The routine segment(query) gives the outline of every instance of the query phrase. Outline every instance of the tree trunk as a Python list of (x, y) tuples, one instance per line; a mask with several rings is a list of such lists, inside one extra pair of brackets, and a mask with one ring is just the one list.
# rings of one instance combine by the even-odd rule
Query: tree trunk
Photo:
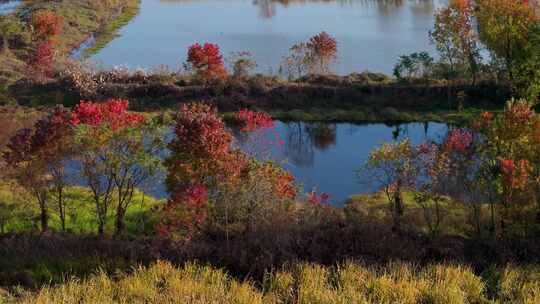
[(5, 222), (4, 220), (0, 220), (0, 234), (3, 234), (1, 235), (5, 234)]
[(104, 222), (100, 219), (99, 218), (98, 225), (98, 234), (99, 236), (103, 236), (104, 234)]
[(42, 233), (48, 231), (49, 227), (48, 226), (48, 211), (44, 203), (42, 203), (40, 207), (41, 214), (40, 215), (40, 219)]
[(117, 209), (115, 223), (115, 236), (119, 236), (122, 235), (125, 231), (125, 222), (124, 220), (126, 211), (123, 207), (119, 205)]
[(491, 200), (490, 205), (491, 221), (491, 225), (490, 230), (492, 237), (495, 237), (496, 230), (495, 217), (495, 209), (494, 204)]
[(62, 232), (66, 232), (66, 223), (65, 208), (63, 198), (63, 189), (59, 189), (58, 192), (59, 215), (61, 222), (61, 226)]
[(438, 200), (435, 201), (436, 217), (436, 232), (438, 235), (440, 231), (441, 221), (441, 214), (439, 202)]
[(7, 37), (5, 36), (4, 35), (3, 40), (2, 53), (5, 54), (7, 54), (9, 51), (9, 41)]
[(392, 231), (400, 233), (401, 229), (401, 218), (403, 214), (404, 210), (403, 209), (403, 201), (401, 193), (401, 181), (398, 181), (396, 187), (393, 200), (394, 200), (394, 223)]

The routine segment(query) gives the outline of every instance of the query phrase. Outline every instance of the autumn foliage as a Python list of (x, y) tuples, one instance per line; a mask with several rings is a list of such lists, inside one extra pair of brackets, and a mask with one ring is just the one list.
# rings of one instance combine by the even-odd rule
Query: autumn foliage
[(187, 62), (190, 68), (193, 69), (197, 76), (201, 78), (204, 81), (209, 81), (215, 79), (220, 79), (226, 77), (227, 73), (224, 63), (223, 57), (217, 44), (207, 43), (203, 45), (196, 43), (188, 48)]
[(316, 65), (318, 68), (318, 72), (323, 73), (327, 73), (329, 68), (329, 64), (334, 61), (337, 57), (337, 40), (324, 31), (310, 38), (310, 39), (307, 45), (311, 52)]
[(44, 76), (51, 76), (51, 72), (53, 68), (54, 58), (54, 44), (49, 40), (47, 40), (38, 44), (34, 52), (31, 56), (28, 62), (28, 65), (32, 71)]
[[(9, 171), (9, 175), (29, 192), (33, 194), (39, 206), (40, 213), (41, 229), (44, 231), (48, 230), (49, 213), (48, 209), (49, 202), (53, 196), (61, 210), (63, 203), (62, 194), (65, 183), (64, 177), (63, 162), (71, 153), (70, 137), (72, 133), (68, 124), (70, 115), (66, 109), (58, 108), (35, 124), (34, 128), (24, 128), (11, 138), (3, 155), (4, 160)], [(65, 214), (60, 214), (63, 228), (65, 228)]]
[(63, 19), (64, 18), (51, 11), (45, 10), (43, 11), (39, 11), (33, 14), (31, 20), (31, 26), (33, 30), (33, 36), (35, 43), (35, 48), (28, 61), (28, 65), (32, 73), (35, 73), (34, 77), (50, 77), (52, 72), (55, 53), (55, 49), (59, 42), (59, 35), (61, 34), (63, 26)]
[(266, 113), (262, 112), (257, 112), (246, 109), (242, 109), (235, 114), (235, 121), (239, 124), (242, 131), (247, 132), (252, 132), (258, 129), (264, 129), (271, 128), (275, 125), (270, 115)]
[(47, 10), (43, 10), (33, 14), (31, 19), (31, 23), (33, 30), (34, 34), (34, 38), (38, 41), (43, 42), (48, 40), (55, 39), (62, 33), (63, 23), (63, 17), (56, 14), (55, 12)]
[(70, 122), (73, 126), (84, 125), (96, 128), (101, 127), (105, 125), (113, 131), (143, 123), (145, 119), (141, 114), (133, 113), (128, 112), (129, 103), (127, 100), (119, 99), (109, 99), (102, 103), (98, 103), (87, 101), (82, 101), (74, 108)]
[[(164, 209), (165, 219), (157, 228), (158, 232), (165, 235), (179, 235), (185, 239), (191, 238), (196, 232), (202, 228), (208, 216), (209, 204), (220, 204), (230, 195), (239, 191), (247, 176), (255, 174), (258, 178), (270, 184), (273, 192), (277, 196), (283, 199), (291, 198), (297, 195), (293, 176), (270, 163), (261, 163), (254, 160), (250, 156), (233, 147), (233, 135), (226, 127), (224, 122), (218, 117), (215, 109), (208, 105), (199, 103), (182, 106), (176, 117), (175, 134), (176, 138), (169, 146), (172, 153), (166, 164), (168, 168), (167, 185), (171, 196)], [(235, 115), (243, 125), (242, 130), (249, 132), (272, 125), (271, 119), (265, 114), (244, 110)]]

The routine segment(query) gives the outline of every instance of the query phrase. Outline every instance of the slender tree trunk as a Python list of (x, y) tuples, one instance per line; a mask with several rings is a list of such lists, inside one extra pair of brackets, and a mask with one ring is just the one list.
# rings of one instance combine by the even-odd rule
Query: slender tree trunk
[(45, 203), (40, 203), (40, 220), (42, 233), (48, 231), (49, 227), (48, 224), (48, 220), (49, 216), (48, 215), (48, 211)]
[[(537, 224), (540, 224), (540, 201), (538, 193), (538, 191), (537, 192), (534, 192), (534, 199), (536, 203), (537, 207), (536, 215), (535, 220)], [(537, 191), (538, 189), (538, 187), (537, 186)]]
[(393, 201), (394, 199), (394, 225), (393, 230), (398, 233), (401, 232), (401, 218), (403, 214), (403, 201), (401, 191), (401, 181), (398, 180), (395, 191)]
[(99, 197), (95, 197), (94, 200), (95, 200), (97, 217), (98, 221), (98, 233), (99, 237), (104, 235), (104, 230), (106, 219), (107, 212), (103, 210), (104, 206), (101, 206), (100, 199)]
[(491, 231), (492, 237), (494, 237), (496, 232), (495, 215), (495, 207), (493, 202), (491, 200), (490, 204), (491, 222), (490, 233)]
[(59, 216), (61, 221), (61, 227), (63, 232), (66, 232), (66, 217), (64, 201), (63, 194), (63, 188), (59, 188), (58, 191)]
[(98, 221), (98, 234), (99, 236), (103, 236), (104, 234), (104, 223), (102, 219), (101, 220), (101, 216)]
[(9, 42), (8, 38), (4, 35), (3, 39), (3, 43), (2, 52), (3, 54), (7, 54), (9, 51)]
[(439, 202), (438, 200), (435, 200), (436, 219), (436, 233), (438, 234), (440, 229), (441, 219), (440, 207)]
[(115, 236), (119, 236), (122, 235), (125, 231), (125, 221), (124, 221), (126, 210), (119, 204), (117, 208), (115, 223)]
[(0, 220), (0, 234), (3, 234), (1, 235), (5, 234), (5, 222), (4, 220)]

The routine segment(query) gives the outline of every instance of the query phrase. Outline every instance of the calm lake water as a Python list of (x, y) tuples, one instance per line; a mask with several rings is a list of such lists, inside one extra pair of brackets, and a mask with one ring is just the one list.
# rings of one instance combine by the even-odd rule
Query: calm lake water
[[(383, 124), (374, 124), (362, 125), (343, 123), (336, 124), (320, 123), (310, 124), (297, 122), (293, 123), (287, 123), (277, 122), (275, 131), (268, 131), (263, 134), (257, 133), (247, 137), (237, 134), (237, 146), (263, 159), (272, 159), (294, 174), (298, 182), (303, 185), (305, 191), (315, 190), (330, 194), (331, 202), (336, 205), (341, 205), (353, 194), (378, 191), (374, 185), (358, 178), (357, 170), (361, 168), (367, 159), (371, 150), (384, 142), (409, 138), (414, 143), (419, 143), (426, 139), (436, 139), (442, 136), (447, 130), (447, 125), (436, 123), (414, 123), (391, 126)], [(161, 179), (155, 179), (145, 191), (160, 198), (168, 197)], [(282, 140), (282, 144), (276, 143)]]
[(303, 41), (322, 31), (326, 31), (338, 39), (339, 59), (333, 70), (339, 74), (345, 74), (367, 70), (390, 73), (399, 55), (420, 51), (433, 51), (427, 32), (432, 28), (434, 11), (445, 4), (448, 0), (336, 0), (312, 1), (308, 0), (292, 1), (260, 0), (142, 0), (140, 13), (127, 25), (121, 29), (119, 37), (90, 59), (100, 62), (105, 66), (126, 65), (132, 68), (145, 68), (162, 64), (166, 64), (175, 68), (185, 61), (187, 48), (195, 42), (210, 42), (219, 44), (225, 57), (232, 52), (245, 51), (252, 53), (258, 64), (257, 71), (264, 73), (277, 73), (280, 62), (293, 44)]
[(3, 15), (5, 15), (13, 12), (21, 2), (20, 0), (12, 0), (8, 1), (0, 2), (0, 16)]

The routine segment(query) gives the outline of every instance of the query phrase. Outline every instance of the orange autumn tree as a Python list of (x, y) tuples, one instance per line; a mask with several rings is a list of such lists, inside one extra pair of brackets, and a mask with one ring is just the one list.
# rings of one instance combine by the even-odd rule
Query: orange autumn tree
[(337, 40), (324, 31), (312, 37), (307, 44), (307, 46), (311, 53), (312, 58), (314, 63), (312, 72), (323, 73), (329, 73), (329, 66), (332, 62), (336, 60), (337, 56)]
[(190, 70), (194, 71), (197, 77), (206, 82), (217, 79), (221, 79), (227, 77), (227, 72), (225, 68), (223, 57), (217, 44), (207, 43), (203, 45), (197, 43), (191, 46), (190, 46), (188, 50), (186, 67)]
[(460, 66), (465, 66), (467, 71), (472, 77), (473, 86), (476, 82), (480, 59), (480, 50), (477, 42), (478, 40), (474, 24), (474, 8), (471, 1), (467, 0), (451, 0), (448, 6), (437, 11), (435, 15), (435, 22), (433, 31), (430, 31), (430, 36), (432, 41), (435, 45), (443, 61), (448, 64), (450, 71), (449, 75), (455, 75)]
[(536, 206), (537, 224), (540, 220), (540, 116), (533, 111), (530, 103), (524, 100), (511, 100), (507, 104), (502, 114), (497, 115), (487, 112), (483, 113), (474, 125), (475, 129), (485, 136), (483, 152), (488, 160), (485, 165), (489, 168), (490, 175), (493, 180), (492, 186), (500, 199), (499, 209), (501, 233), (508, 233), (513, 224), (517, 230), (522, 228), (520, 222), (527, 221), (527, 214)]
[(59, 43), (59, 37), (62, 32), (64, 20), (62, 16), (57, 15), (55, 12), (47, 10), (42, 10), (33, 14), (30, 21), (35, 47), (34, 52), (29, 56), (28, 65), (33, 73), (34, 71), (37, 75), (47, 77), (51, 75), (53, 65), (55, 48)]
[(55, 39), (62, 33), (63, 24), (64, 20), (62, 16), (57, 15), (54, 11), (44, 10), (33, 14), (31, 20), (31, 24), (33, 31), (34, 39), (38, 41), (43, 42), (48, 40)]
[[(294, 198), (296, 194), (293, 176), (269, 162), (259, 162), (233, 146), (233, 135), (226, 127), (224, 122), (218, 117), (215, 109), (205, 104), (195, 103), (182, 106), (176, 117), (175, 138), (169, 146), (171, 154), (166, 163), (168, 174), (166, 182), (170, 194), (170, 198), (163, 210), (163, 220), (156, 228), (158, 233), (164, 236), (170, 236), (184, 240), (189, 240), (208, 224), (221, 222), (226, 228), (228, 234), (230, 223), (233, 218), (238, 219), (244, 216), (239, 212), (248, 212), (248, 206), (241, 203), (247, 202), (253, 207), (253, 201), (248, 201), (245, 197), (246, 193), (252, 193), (259, 199), (267, 199), (271, 201), (280, 201)], [(237, 117), (251, 121), (238, 121), (242, 129), (249, 132), (255, 127), (269, 127), (267, 116), (244, 111)], [(263, 187), (266, 192), (262, 194)]]

